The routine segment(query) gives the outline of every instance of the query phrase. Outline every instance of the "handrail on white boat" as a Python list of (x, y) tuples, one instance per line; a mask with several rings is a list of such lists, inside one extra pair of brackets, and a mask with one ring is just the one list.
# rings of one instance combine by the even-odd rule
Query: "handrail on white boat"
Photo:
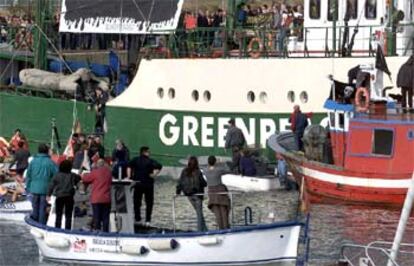
[[(234, 223), (234, 217), (233, 198), (233, 194), (243, 194), (243, 192), (239, 191), (226, 191), (228, 192), (224, 192), (206, 193), (198, 193), (191, 195), (194, 196), (208, 196), (208, 194), (221, 195), (229, 195), (230, 199), (231, 209), (231, 221), (233, 225)], [(176, 221), (175, 204), (176, 198), (183, 197), (187, 197), (189, 196), (181, 195), (174, 195), (173, 197), (172, 206), (173, 226), (173, 231), (175, 234), (176, 230)]]
[[(353, 261), (364, 253), (365, 254), (365, 258), (369, 261), (370, 265), (376, 266), (374, 259), (369, 255), (370, 251), (379, 251), (391, 262), (393, 266), (400, 266), (391, 256), (391, 248), (392, 242), (384, 241), (374, 241), (366, 245), (352, 244), (345, 244), (341, 246), (340, 253), (340, 261), (346, 263), (351, 266), (356, 266), (360, 264), (354, 264)], [(399, 253), (408, 254), (414, 254), (414, 243), (402, 243), (400, 247), (408, 247), (413, 248), (413, 251), (399, 251)], [(344, 252), (348, 249), (359, 249), (361, 252), (353, 253), (353, 257), (348, 257)], [(389, 246), (389, 248), (383, 247), (378, 246)]]

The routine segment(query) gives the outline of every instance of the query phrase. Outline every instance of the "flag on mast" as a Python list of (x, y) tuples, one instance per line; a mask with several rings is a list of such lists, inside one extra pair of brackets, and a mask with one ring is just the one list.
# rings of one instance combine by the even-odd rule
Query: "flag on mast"
[(388, 67), (383, 51), (382, 47), (379, 43), (377, 46), (376, 58), (375, 65), (376, 69), (380, 70), (388, 75), (391, 81), (391, 73)]

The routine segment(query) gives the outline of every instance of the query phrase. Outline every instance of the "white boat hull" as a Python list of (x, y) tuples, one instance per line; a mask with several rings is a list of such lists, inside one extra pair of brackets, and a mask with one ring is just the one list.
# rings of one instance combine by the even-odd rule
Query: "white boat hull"
[(255, 177), (245, 176), (233, 174), (227, 174), (222, 176), (222, 182), (228, 187), (234, 188), (239, 190), (248, 191), (268, 191), (278, 189), (280, 188), (280, 184), (278, 178), (272, 175), (261, 177)]
[[(241, 265), (261, 263), (280, 262), (287, 265), (295, 265), (298, 258), (298, 247), (301, 228), (301, 224), (296, 222), (282, 223), (248, 227), (237, 229), (217, 231), (211, 231), (207, 233), (176, 233), (137, 235), (132, 234), (94, 233), (75, 231), (67, 231), (41, 225), (29, 219), (25, 220), (31, 228), (31, 232), (35, 239), (41, 255), (45, 259), (66, 262), (73, 262), (107, 264), (113, 264), (166, 265)], [(176, 248), (170, 248), (169, 244), (172, 240), (177, 243)], [(146, 252), (141, 254), (142, 249)]]
[(24, 200), (26, 201), (15, 202), (1, 203), (0, 206), (0, 220), (7, 220), (11, 221), (24, 222), (24, 219), (26, 215), (30, 214), (32, 210), (32, 206), (30, 201), (28, 200)]

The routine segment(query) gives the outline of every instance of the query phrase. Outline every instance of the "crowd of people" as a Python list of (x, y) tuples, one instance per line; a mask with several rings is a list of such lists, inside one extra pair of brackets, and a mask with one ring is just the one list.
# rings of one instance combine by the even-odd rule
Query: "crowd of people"
[[(263, 43), (272, 45), (266, 49), (273, 49), (282, 53), (286, 47), (286, 38), (290, 36), (296, 36), (300, 42), (303, 38), (303, 5), (292, 6), (284, 4), (273, 4), (271, 7), (266, 4), (254, 7), (248, 4), (242, 2), (237, 8), (235, 15), (236, 26), (240, 29), (255, 27), (261, 30), (260, 37)], [(227, 15), (226, 11), (220, 8), (213, 12), (200, 10), (196, 13), (188, 11), (184, 11), (181, 17), (178, 29), (179, 34), (183, 29), (187, 34), (184, 39), (188, 42), (200, 42), (203, 46), (222, 47), (224, 39), (224, 31), (219, 28), (224, 27), (226, 23)]]

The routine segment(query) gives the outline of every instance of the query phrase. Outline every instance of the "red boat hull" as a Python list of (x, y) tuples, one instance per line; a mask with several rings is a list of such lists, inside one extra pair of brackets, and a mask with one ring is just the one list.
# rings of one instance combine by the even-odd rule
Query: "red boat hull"
[(400, 207), (404, 202), (407, 191), (411, 178), (411, 174), (401, 175), (393, 175), (383, 176), (376, 174), (365, 174), (357, 173), (329, 165), (299, 160), (292, 160), (292, 158), (287, 160), (294, 176), (299, 183), (304, 182), (303, 186), (306, 193), (304, 196), (308, 201), (321, 203), (344, 202), (355, 204), (374, 205), (382, 207)]

